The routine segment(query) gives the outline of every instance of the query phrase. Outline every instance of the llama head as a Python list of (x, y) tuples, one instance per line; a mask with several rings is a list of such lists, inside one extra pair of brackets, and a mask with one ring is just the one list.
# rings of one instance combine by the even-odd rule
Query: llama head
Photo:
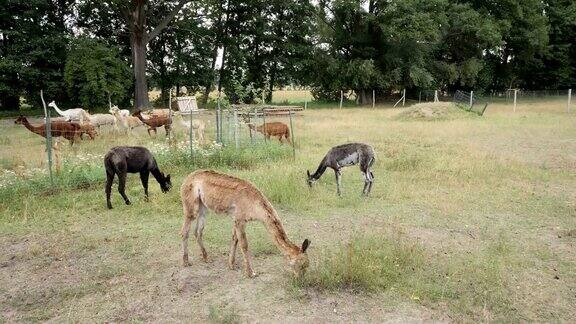
[(50, 101), (52, 102), (48, 103), (48, 106), (51, 107), (56, 108), (56, 106), (55, 101)]
[(23, 124), (26, 119), (26, 117), (22, 115), (21, 115), (13, 122), (16, 124)]
[(313, 187), (311, 186), (318, 180), (312, 175), (311, 175), (309, 170), (307, 170), (307, 182), (309, 187)]
[(119, 110), (118, 106), (115, 105), (113, 106), (109, 109), (109, 112), (112, 114), (114, 114), (119, 111)]
[(171, 188), (172, 186), (171, 182), (171, 178), (169, 174), (165, 176), (163, 175), (165, 174), (161, 174), (162, 180), (160, 183), (161, 189), (163, 193), (167, 193)]
[(298, 254), (288, 256), (288, 263), (290, 267), (296, 278), (302, 277), (305, 273), (309, 265), (309, 260), (306, 251), (310, 244), (310, 240), (305, 239)]

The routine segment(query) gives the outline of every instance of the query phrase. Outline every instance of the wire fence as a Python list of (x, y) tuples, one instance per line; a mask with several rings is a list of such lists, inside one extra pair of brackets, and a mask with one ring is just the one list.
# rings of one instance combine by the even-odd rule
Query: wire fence
[[(42, 153), (37, 144), (28, 146), (19, 158), (10, 159), (6, 157), (0, 158), (0, 187), (10, 186), (10, 181), (3, 181), (5, 170), (15, 169), (16, 163), (8, 160), (26, 161), (25, 165), (33, 165), (29, 155), (44, 157), (36, 162), (36, 166), (45, 167), (44, 171), (34, 167), (35, 173), (40, 173), (48, 177), (50, 186), (55, 188), (63, 183), (62, 176), (69, 180), (73, 178), (68, 172), (81, 172), (78, 183), (90, 182), (83, 178), (89, 173), (88, 169), (102, 174), (102, 160), (105, 154), (111, 147), (121, 145), (137, 145), (149, 148), (153, 154), (174, 155), (179, 161), (193, 165), (202, 164), (202, 160), (223, 150), (241, 151), (246, 149), (261, 150), (265, 147), (270, 147), (272, 151), (278, 152), (277, 145), (271, 146), (266, 144), (275, 142), (290, 148), (293, 158), (296, 156), (296, 135), (297, 117), (296, 113), (301, 107), (291, 106), (279, 111), (277, 107), (258, 105), (229, 106), (214, 110), (193, 109), (187, 113), (169, 108), (167, 122), (156, 127), (148, 123), (150, 118), (158, 117), (152, 111), (140, 120), (139, 126), (124, 129), (108, 125), (98, 129), (90, 124), (64, 118), (52, 118), (50, 110), (44, 103), (44, 118), (31, 118), (19, 117), (12, 124), (18, 134), (13, 137), (23, 136), (24, 128), (44, 138)], [(13, 172), (15, 178), (18, 173), (23, 179), (32, 173)], [(92, 129), (90, 137), (93, 141), (82, 143), (83, 139), (88, 141), (87, 129)], [(37, 136), (24, 136), (38, 144)], [(91, 174), (90, 179), (102, 178)], [(7, 142), (13, 142), (12, 138), (7, 138)], [(282, 152), (289, 151), (283, 148)], [(20, 124), (25, 127), (13, 125)], [(151, 131), (155, 127), (157, 131)]]
[[(502, 91), (468, 91), (458, 90), (454, 91), (440, 90), (404, 90), (386, 91), (372, 90), (369, 102), (360, 102), (359, 97), (356, 93), (349, 91), (340, 91), (340, 101), (332, 102), (331, 106), (340, 108), (354, 106), (370, 107), (374, 108), (391, 106), (395, 108), (405, 107), (420, 103), (433, 102), (457, 102), (461, 108), (465, 108), (464, 102), (468, 102), (468, 110), (481, 114), (487, 111), (504, 111), (545, 112), (570, 113), (574, 111), (571, 89), (545, 90), (532, 90), (510, 89)], [(309, 106), (315, 106), (315, 100), (306, 100), (305, 103)]]

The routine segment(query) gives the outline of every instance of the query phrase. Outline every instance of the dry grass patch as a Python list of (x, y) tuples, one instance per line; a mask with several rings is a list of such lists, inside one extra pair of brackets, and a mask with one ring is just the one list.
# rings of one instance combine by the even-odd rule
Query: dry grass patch
[(474, 114), (463, 110), (450, 102), (436, 102), (434, 103), (422, 103), (414, 105), (401, 112), (397, 117), (398, 120), (428, 120), (432, 121), (437, 120), (448, 120), (468, 118), (478, 116)]

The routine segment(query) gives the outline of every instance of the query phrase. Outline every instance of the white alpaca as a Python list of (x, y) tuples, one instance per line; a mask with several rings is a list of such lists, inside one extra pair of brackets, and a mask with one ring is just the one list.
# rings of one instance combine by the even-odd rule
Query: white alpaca
[(76, 120), (80, 121), (80, 124), (84, 123), (84, 120), (89, 120), (89, 115), (85, 110), (81, 108), (77, 108), (65, 110), (63, 111), (58, 108), (54, 101), (53, 101), (48, 104), (49, 107), (53, 107), (59, 115), (63, 116), (66, 120), (67, 121)]
[[(193, 119), (192, 122), (192, 127), (195, 132), (196, 132), (199, 143), (202, 144), (204, 141), (204, 137), (205, 125), (204, 121), (197, 119)], [(182, 116), (183, 115), (179, 115), (181, 125), (188, 129), (188, 133), (190, 130), (190, 121), (185, 121)]]
[(117, 121), (117, 125), (118, 125), (127, 133), (128, 133), (134, 128), (143, 125), (143, 123), (136, 117), (134, 117), (128, 114), (126, 117), (122, 117), (121, 110), (117, 108), (119, 107), (112, 107), (110, 110)]
[(89, 114), (89, 118), (90, 124), (95, 127), (100, 128), (100, 126), (109, 125), (114, 127), (116, 129), (117, 125), (116, 117), (111, 114)]
[(110, 114), (114, 115), (114, 111), (117, 110), (119, 113), (121, 117), (126, 117), (130, 116), (130, 114), (129, 110), (125, 109), (119, 109), (118, 106), (115, 105), (109, 110)]

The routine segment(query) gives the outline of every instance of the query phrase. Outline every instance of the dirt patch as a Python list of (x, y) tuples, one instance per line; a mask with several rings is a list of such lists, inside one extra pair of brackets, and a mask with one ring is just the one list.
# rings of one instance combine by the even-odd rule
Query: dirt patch
[(431, 121), (436, 120), (449, 120), (473, 117), (473, 114), (465, 112), (449, 102), (437, 102), (435, 103), (424, 103), (413, 105), (396, 116), (396, 120), (427, 120)]

